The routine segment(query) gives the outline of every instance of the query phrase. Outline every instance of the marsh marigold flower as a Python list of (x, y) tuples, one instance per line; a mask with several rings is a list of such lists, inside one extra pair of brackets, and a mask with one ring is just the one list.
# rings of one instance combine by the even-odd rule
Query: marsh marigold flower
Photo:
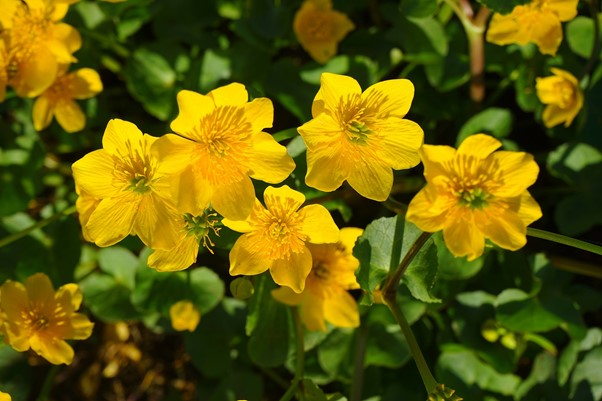
[(178, 208), (182, 213), (201, 214), (210, 204), (220, 214), (231, 219), (245, 219), (252, 210), (255, 198), (254, 187), (250, 177), (270, 183), (280, 183), (291, 173), (295, 166), (285, 147), (277, 143), (270, 134), (261, 131), (273, 124), (273, 106), (268, 98), (258, 98), (248, 103), (248, 93), (242, 84), (234, 83), (216, 89), (205, 95), (185, 90), (179, 92), (177, 96), (179, 115), (171, 124), (172, 130), (179, 135), (167, 134), (157, 142), (156, 148), (163, 165), (179, 176), (179, 180), (174, 186)]
[(77, 284), (67, 284), (62, 286), (55, 292), (50, 280), (45, 274), (37, 273), (25, 280), (23, 284), (9, 280), (3, 284), (0, 291), (0, 309), (4, 316), (4, 322), (0, 328), (0, 332), (4, 337), (4, 341), (20, 353), (31, 349), (35, 352), (53, 364), (69, 364), (73, 361), (74, 351), (66, 341), (71, 339), (80, 340), (88, 338), (91, 334), (93, 325), (84, 314), (76, 313), (82, 303), (82, 294)]
[(309, 205), (299, 209), (306, 199), (304, 195), (285, 185), (279, 188), (269, 187), (264, 192), (265, 208), (257, 199), (250, 215), (246, 220), (236, 221), (224, 219), (223, 224), (235, 231), (244, 233), (235, 243), (229, 255), (231, 275), (257, 275), (269, 269), (273, 279), (277, 284), (289, 287), (297, 293), (303, 291), (306, 279), (312, 268), (312, 255), (306, 244), (336, 243), (339, 239), (339, 231), (330, 214), (322, 205)]
[(331, 0), (305, 0), (300, 8), (295, 15), (293, 25), (295, 33), (301, 45), (310, 55), (315, 60), (320, 63), (325, 63), (336, 54), (338, 43), (355, 27), (346, 15), (338, 11), (333, 10)]
[(545, 126), (549, 128), (564, 123), (565, 127), (569, 126), (582, 108), (584, 100), (583, 93), (580, 88), (577, 79), (570, 73), (561, 69), (555, 68), (551, 68), (553, 76), (542, 78), (537, 78), (536, 85), (537, 95), (541, 102), (547, 105), (542, 116)]
[(485, 239), (489, 239), (500, 247), (510, 250), (517, 250), (525, 245), (527, 226), (542, 216), (539, 206), (526, 189), (536, 181), (539, 169), (532, 156), (524, 152), (502, 151), (493, 152), (502, 145), (499, 141), (489, 135), (477, 134), (465, 139), (457, 150), (448, 146), (423, 145), (421, 153), (427, 185), (410, 202), (406, 218), (424, 231), (431, 232), (442, 230), (445, 243), (449, 250), (456, 256), (468, 256), (468, 260), (473, 260), (483, 254)]
[(561, 22), (568, 21), (574, 18), (577, 14), (577, 8), (578, 0), (532, 0), (529, 4), (515, 6), (512, 12), (506, 15), (495, 13), (489, 25), (486, 40), (495, 44), (504, 45), (515, 43), (522, 45), (532, 42), (536, 44), (542, 54), (555, 55), (563, 37)]
[(7, 73), (5, 82), (0, 76), (0, 86), (8, 85), (13, 87), (18, 95), (22, 97), (35, 97), (52, 85), (59, 71), (60, 65), (74, 62), (73, 53), (81, 47), (81, 38), (77, 30), (68, 24), (57, 22), (66, 14), (68, 6), (67, 2), (44, 0), (2, 0), (0, 18), (0, 39), (4, 44), (8, 56), (6, 61)]
[[(117, 119), (109, 121), (102, 140), (103, 149), (93, 151), (74, 163), (72, 167), (76, 186), (88, 197), (88, 201), (77, 203), (80, 213), (89, 215), (83, 232), (99, 246), (109, 246), (118, 242), (130, 234), (138, 235), (145, 244), (154, 249), (170, 249), (174, 247), (179, 237), (176, 226), (178, 214), (171, 200), (170, 184), (171, 178), (164, 173), (159, 162), (151, 153), (151, 147), (157, 138), (144, 134), (132, 123)], [(94, 200), (98, 200), (98, 205), (94, 207)]]
[(312, 256), (312, 269), (306, 280), (305, 289), (299, 295), (287, 287), (282, 287), (272, 291), (273, 297), (282, 303), (299, 306), (302, 320), (308, 330), (317, 330), (326, 331), (325, 320), (337, 327), (357, 327), (360, 321), (357, 303), (347, 290), (359, 288), (354, 272), (359, 266), (359, 261), (351, 254), (356, 240), (361, 235), (363, 230), (356, 228), (342, 228), (340, 232), (340, 241), (335, 244), (307, 244)]
[(70, 133), (82, 130), (85, 126), (86, 118), (80, 107), (75, 101), (75, 99), (85, 99), (90, 98), (102, 91), (102, 83), (98, 74), (95, 70), (88, 68), (83, 68), (70, 73), (61, 71), (53, 84), (35, 100), (32, 114), (33, 118), (34, 128), (38, 131), (42, 130), (48, 126), (55, 116), (57, 121), (66, 132)]
[(181, 300), (172, 305), (169, 310), (169, 313), (173, 329), (177, 331), (188, 331), (193, 332), (199, 324), (201, 315), (196, 306), (191, 302), (187, 300)]
[(358, 193), (367, 198), (383, 202), (390, 193), (393, 182), (393, 170), (406, 169), (417, 165), (420, 160), (418, 151), (423, 141), (423, 131), (416, 123), (402, 118), (409, 110), (414, 94), (413, 84), (407, 79), (388, 80), (372, 85), (363, 93), (357, 81), (350, 77), (327, 73), (321, 75), (321, 86), (313, 102), (312, 109), (313, 119), (297, 129), (307, 146), (307, 167), (306, 184), (325, 192), (335, 191), (346, 180)]
[(10, 395), (10, 394), (0, 391), (0, 401), (11, 401), (12, 399)]
[(148, 266), (158, 271), (177, 271), (185, 269), (191, 266), (196, 260), (198, 255), (200, 244), (212, 253), (211, 246), (214, 246), (209, 235), (213, 234), (219, 236), (219, 232), (221, 228), (215, 226), (217, 222), (217, 214), (206, 210), (201, 215), (197, 216), (187, 213), (179, 216), (177, 223), (177, 234), (179, 238), (175, 247), (165, 250), (155, 250), (148, 258)]

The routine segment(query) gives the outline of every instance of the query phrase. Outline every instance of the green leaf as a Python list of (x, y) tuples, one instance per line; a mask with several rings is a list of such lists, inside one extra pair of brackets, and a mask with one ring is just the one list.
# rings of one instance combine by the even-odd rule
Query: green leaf
[(135, 286), (135, 280), (136, 270), (138, 266), (138, 258), (130, 251), (124, 248), (117, 246), (110, 247), (99, 250), (98, 255), (98, 260), (100, 269), (114, 277), (117, 282), (122, 284), (131, 290), (133, 290)]
[(202, 92), (205, 93), (219, 86), (219, 83), (230, 78), (231, 74), (231, 59), (219, 52), (208, 49), (204, 53), (199, 84)]
[[(590, 58), (593, 50), (594, 40), (594, 22), (592, 18), (582, 16), (578, 16), (566, 24), (566, 36), (568, 44), (573, 53), (585, 58)], [(602, 34), (599, 34), (601, 40), (602, 38)], [(597, 18), (602, 21), (601, 17)]]
[(441, 279), (446, 280), (463, 280), (475, 276), (482, 268), (484, 263), (485, 257), (481, 257), (469, 262), (466, 257), (456, 257), (449, 251), (444, 242), (442, 233), (433, 233), (433, 239), (437, 247), (438, 266), (438, 273)]
[(447, 36), (439, 20), (431, 17), (427, 18), (402, 18), (396, 27), (391, 29), (387, 35), (388, 39), (397, 44), (404, 50), (404, 60), (411, 62), (422, 64), (439, 63), (442, 57), (448, 54), (449, 47), (448, 46)]
[(575, 394), (580, 383), (587, 382), (590, 386), (590, 390), (593, 396), (593, 399), (598, 400), (602, 397), (602, 369), (599, 368), (602, 366), (602, 347), (598, 347), (591, 350), (580, 363), (576, 366), (571, 379), (571, 399), (581, 399), (579, 398), (574, 398)]
[(113, 277), (107, 274), (98, 273), (94, 273), (84, 279), (80, 284), (84, 297), (84, 301), (86, 304), (98, 318), (106, 322), (113, 322), (134, 319), (141, 317), (141, 315), (134, 307), (130, 301), (130, 289), (123, 283), (118, 281)]
[(523, 5), (531, 2), (531, 0), (477, 0), (477, 1), (493, 11), (502, 14), (507, 14), (511, 12), (515, 6), (519, 5)]
[(526, 394), (534, 387), (539, 384), (542, 384), (553, 377), (556, 370), (556, 358), (552, 355), (546, 352), (542, 352), (537, 355), (534, 360), (530, 375), (518, 386), (514, 394), (514, 400), (520, 400), (525, 399)]
[(410, 360), (411, 356), (409, 348), (401, 330), (394, 320), (388, 308), (382, 305), (372, 306), (370, 313), (367, 318), (368, 322), (368, 332), (364, 366), (376, 366), (392, 368), (397, 368), (403, 365)]
[(462, 126), (456, 140), (457, 147), (464, 139), (471, 135), (479, 133), (483, 133), (491, 135), (497, 138), (504, 138), (508, 136), (512, 129), (513, 121), (513, 116), (510, 110), (499, 108), (489, 108), (472, 117)]
[(577, 179), (576, 175), (588, 166), (593, 166), (602, 162), (602, 152), (589, 144), (583, 143), (564, 143), (548, 154), (546, 163), (549, 172), (557, 177), (561, 178), (568, 182), (573, 182)]
[(329, 401), (324, 393), (312, 380), (308, 379), (303, 379), (302, 384), (303, 393), (305, 401)]
[(437, 248), (432, 239), (429, 239), (415, 257), (404, 274), (402, 278), (403, 283), (407, 286), (413, 296), (418, 300), (429, 303), (440, 303), (441, 300), (431, 295), (431, 291), (436, 282), (438, 271), (438, 267)]
[(321, 366), (332, 378), (343, 377), (350, 377), (351, 367), (353, 364), (353, 357), (354, 353), (352, 348), (353, 344), (354, 332), (348, 329), (336, 329), (329, 333), (325, 340), (318, 346), (318, 360)]
[(264, 367), (272, 367), (281, 365), (286, 361), (289, 351), (289, 345), (291, 334), (291, 328), (292, 324), (288, 307), (276, 301), (271, 295), (271, 290), (277, 287), (265, 273), (258, 281), (253, 299), (255, 299), (254, 304), (250, 312), (253, 316), (253, 327), (248, 344), (249, 355), (255, 364)]
[(402, 0), (400, 6), (400, 13), (405, 17), (420, 18), (424, 18), (432, 16), (437, 11), (438, 7), (438, 0)]

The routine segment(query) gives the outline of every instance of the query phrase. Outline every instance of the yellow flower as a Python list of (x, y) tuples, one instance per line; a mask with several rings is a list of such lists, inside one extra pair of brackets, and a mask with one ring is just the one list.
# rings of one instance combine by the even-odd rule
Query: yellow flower
[(522, 45), (532, 42), (536, 44), (542, 54), (555, 55), (563, 37), (561, 22), (568, 21), (574, 18), (577, 14), (577, 8), (578, 0), (533, 0), (528, 4), (516, 6), (510, 14), (504, 15), (495, 13), (490, 23), (486, 38), (489, 42), (500, 45), (515, 43)]
[(537, 78), (536, 85), (537, 95), (541, 102), (548, 105), (544, 110), (542, 118), (545, 126), (549, 128), (562, 123), (567, 127), (570, 125), (579, 112), (583, 105), (584, 98), (577, 79), (570, 73), (561, 69), (555, 68), (550, 68), (554, 76), (542, 78)]
[(457, 150), (447, 146), (424, 145), (421, 153), (427, 185), (414, 197), (409, 206), (406, 218), (424, 231), (431, 232), (442, 230), (445, 243), (449, 250), (456, 256), (468, 256), (468, 260), (474, 260), (483, 253), (485, 238), (505, 249), (516, 250), (526, 245), (526, 227), (542, 216), (540, 207), (526, 189), (536, 181), (539, 169), (532, 156), (523, 152), (501, 151), (493, 152), (502, 145), (498, 140), (488, 135), (478, 134), (466, 138)]
[(305, 0), (300, 8), (295, 15), (293, 23), (294, 31), (301, 45), (310, 55), (315, 60), (320, 63), (325, 63), (336, 54), (338, 44), (350, 31), (354, 29), (354, 25), (345, 14), (332, 10), (332, 0)]
[(2, 0), (1, 6), (3, 10), (0, 20), (0, 40), (4, 41), (8, 57), (6, 61), (7, 69), (7, 84), (13, 87), (18, 95), (22, 97), (35, 97), (52, 85), (59, 71), (59, 66), (76, 61), (72, 54), (81, 47), (81, 38), (77, 30), (68, 24), (55, 22), (66, 13), (68, 5), (53, 1), (33, 0), (22, 1), (18, 0)]
[(12, 399), (10, 395), (10, 394), (0, 391), (0, 401), (11, 401)]
[(33, 108), (33, 118), (34, 128), (38, 131), (42, 130), (47, 127), (55, 115), (58, 122), (65, 131), (70, 133), (82, 130), (85, 126), (86, 118), (80, 107), (74, 100), (77, 99), (86, 99), (94, 96), (103, 90), (101, 79), (95, 70), (88, 68), (83, 68), (68, 74), (62, 71), (51, 86), (36, 99)]
[(206, 211), (199, 216), (194, 216), (188, 213), (182, 215), (178, 220), (178, 232), (179, 240), (174, 248), (166, 250), (155, 250), (148, 258), (148, 266), (159, 271), (177, 271), (185, 269), (192, 265), (197, 259), (200, 243), (202, 241), (204, 247), (213, 253), (210, 247), (214, 245), (210, 238), (211, 233), (219, 236), (219, 232), (221, 228), (215, 227), (217, 214)]
[(186, 330), (193, 332), (199, 324), (200, 318), (200, 313), (194, 304), (187, 300), (182, 300), (172, 305), (169, 310), (169, 313), (173, 329), (177, 331), (182, 331)]
[(272, 291), (272, 295), (276, 300), (292, 306), (299, 305), (302, 321), (308, 330), (317, 330), (326, 331), (325, 320), (338, 327), (357, 327), (359, 323), (359, 312), (357, 304), (347, 290), (359, 288), (354, 273), (359, 266), (359, 261), (351, 254), (356, 240), (361, 235), (363, 230), (356, 228), (342, 228), (340, 232), (340, 241), (335, 244), (322, 244), (318, 245), (308, 244), (312, 257), (312, 269), (306, 280), (306, 286), (302, 293), (298, 294), (287, 287), (282, 287)]
[(390, 193), (393, 182), (393, 169), (406, 169), (417, 165), (420, 160), (418, 151), (423, 141), (423, 130), (415, 123), (403, 118), (410, 108), (415, 89), (409, 80), (399, 79), (384, 81), (371, 86), (363, 93), (357, 81), (350, 77), (327, 73), (321, 75), (321, 86), (313, 102), (312, 111), (313, 119), (297, 129), (307, 145), (307, 161), (308, 169), (306, 177), (307, 185), (326, 192), (334, 191), (346, 180), (358, 193), (367, 198), (383, 202)]
[(55, 292), (49, 279), (44, 273), (37, 273), (25, 280), (24, 284), (12, 281), (8, 281), (3, 284), (0, 295), (0, 305), (5, 317), (4, 323), (0, 328), (6, 342), (19, 352), (24, 352), (31, 348), (35, 352), (53, 364), (69, 364), (73, 361), (74, 351), (65, 340), (73, 339), (80, 340), (88, 338), (92, 332), (93, 325), (85, 315), (76, 312), (82, 301), (82, 294), (77, 284), (67, 284), (62, 286)]
[[(90, 214), (84, 232), (99, 246), (111, 246), (130, 234), (138, 235), (145, 244), (154, 249), (172, 249), (178, 240), (177, 225), (178, 214), (170, 199), (170, 178), (163, 171), (159, 162), (151, 153), (150, 148), (157, 138), (144, 134), (132, 123), (117, 119), (109, 121), (102, 140), (104, 149), (93, 151), (74, 163), (72, 167), (76, 185), (87, 196), (100, 201)], [(84, 203), (79, 203), (81, 215), (89, 212)]]
[(305, 196), (285, 185), (279, 188), (267, 187), (264, 193), (265, 209), (257, 199), (249, 217), (245, 221), (222, 220), (223, 224), (233, 230), (245, 233), (236, 241), (229, 255), (231, 275), (257, 275), (269, 269), (274, 281), (280, 285), (289, 287), (298, 293), (303, 291), (306, 279), (312, 268), (312, 256), (306, 244), (311, 243), (315, 244), (336, 243), (339, 238), (339, 231), (329, 212), (322, 205), (309, 205), (298, 210), (305, 200)]
[(167, 134), (157, 141), (156, 148), (163, 165), (179, 175), (179, 183), (174, 186), (179, 210), (183, 213), (200, 214), (210, 205), (219, 213), (231, 219), (245, 219), (253, 207), (255, 192), (250, 177), (272, 183), (279, 183), (291, 173), (295, 165), (285, 148), (277, 143), (272, 136), (261, 130), (273, 125), (273, 106), (268, 98), (258, 98), (248, 103), (248, 95), (244, 86), (238, 82), (216, 89), (205, 95), (185, 90), (178, 92), (179, 116), (170, 124), (173, 131), (182, 136)]

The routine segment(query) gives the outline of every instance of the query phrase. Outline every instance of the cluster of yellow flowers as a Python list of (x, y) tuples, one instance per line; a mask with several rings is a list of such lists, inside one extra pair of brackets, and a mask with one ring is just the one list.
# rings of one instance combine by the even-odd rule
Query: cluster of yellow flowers
[(75, 352), (65, 340), (72, 339), (80, 340), (88, 338), (92, 332), (93, 325), (84, 314), (76, 313), (82, 302), (82, 294), (77, 284), (67, 284), (62, 286), (55, 292), (50, 279), (44, 273), (37, 273), (25, 280), (23, 284), (15, 281), (6, 281), (0, 288), (0, 333), (6, 343), (19, 352), (23, 352), (31, 349), (39, 355), (54, 364), (71, 364)]
[[(542, 54), (555, 55), (563, 39), (562, 23), (577, 17), (577, 10), (578, 0), (533, 0), (529, 3), (514, 7), (511, 13), (506, 15), (495, 13), (490, 23), (487, 33), (487, 40), (495, 44), (504, 45), (515, 43), (522, 45), (529, 43), (535, 43)], [(547, 105), (543, 113), (542, 118), (545, 126), (550, 128), (563, 123), (567, 127), (571, 124), (583, 105), (583, 94), (578, 81), (571, 73), (557, 68), (552, 68), (553, 77), (537, 78), (536, 88), (538, 97), (543, 104)]]
[(75, 99), (86, 99), (94, 96), (102, 90), (102, 84), (97, 72), (89, 68), (84, 68), (68, 73), (70, 64), (76, 61), (73, 55), (81, 46), (81, 38), (79, 32), (71, 26), (60, 21), (66, 15), (69, 5), (79, 0), (0, 0), (0, 29), (0, 102), (4, 101), (7, 87), (12, 87), (18, 96), (29, 98), (37, 97), (33, 109), (33, 122), (36, 130), (47, 128), (54, 116), (66, 132), (75, 132), (85, 128), (85, 116)]
[[(268, 98), (258, 98), (249, 102), (245, 86), (232, 82), (205, 95), (185, 90), (178, 94), (179, 115), (170, 125), (173, 131), (158, 138), (142, 133), (133, 123), (111, 119), (103, 136), (103, 149), (93, 151), (72, 165), (79, 198), (77, 204), (85, 238), (99, 246), (113, 245), (128, 235), (136, 235), (153, 251), (147, 265), (160, 271), (184, 270), (195, 262), (201, 241), (208, 249), (212, 244), (209, 234), (217, 233), (218, 212), (223, 218), (222, 224), (241, 234), (230, 252), (230, 274), (235, 275), (256, 275), (269, 270), (273, 280), (284, 288), (274, 291), (275, 298), (287, 304), (300, 305), (304, 322), (311, 329), (325, 329), (325, 320), (339, 326), (355, 327), (359, 321), (357, 306), (346, 290), (359, 287), (353, 274), (359, 263), (350, 253), (361, 230), (350, 228), (339, 230), (326, 208), (317, 204), (304, 206), (305, 196), (286, 185), (264, 189), (263, 203), (256, 199), (252, 178), (276, 185), (287, 178), (296, 165), (285, 149), (263, 130), (273, 125), (273, 106)], [(334, 191), (347, 181), (360, 195), (382, 202), (389, 196), (393, 182), (393, 170), (410, 168), (423, 161), (428, 184), (410, 204), (407, 218), (426, 231), (443, 230), (445, 242), (454, 254), (474, 259), (482, 254), (486, 238), (506, 249), (518, 249), (526, 243), (526, 226), (541, 216), (538, 206), (526, 190), (536, 180), (538, 168), (531, 156), (521, 152), (493, 152), (502, 144), (487, 135), (469, 137), (458, 150), (444, 146), (422, 146), (424, 134), (419, 125), (404, 118), (410, 108), (414, 93), (413, 84), (405, 78), (379, 82), (363, 92), (354, 78), (324, 72), (312, 106), (313, 119), (297, 128), (307, 146), (307, 185), (323, 191)], [(181, 304), (172, 312), (172, 321), (177, 322), (177, 316), (189, 314), (186, 304)], [(173, 323), (179, 329), (187, 329), (183, 324)]]

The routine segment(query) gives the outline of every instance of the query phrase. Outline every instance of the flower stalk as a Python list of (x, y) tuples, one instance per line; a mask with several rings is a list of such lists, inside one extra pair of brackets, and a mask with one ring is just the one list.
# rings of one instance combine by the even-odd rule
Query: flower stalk
[(48, 225), (64, 216), (68, 216), (76, 211), (75, 205), (73, 205), (45, 219), (41, 220), (35, 224), (25, 229), (5, 237), (0, 240), (0, 248), (8, 245), (26, 236), (37, 229), (43, 228)]
[(529, 227), (527, 229), (527, 235), (536, 238), (538, 238), (565, 245), (590, 252), (600, 255), (602, 255), (602, 246), (597, 245), (583, 241), (559, 234)]
[(284, 395), (280, 399), (279, 401), (289, 401), (299, 389), (300, 400), (304, 401), (305, 398), (302, 389), (299, 387), (302, 382), (304, 374), (304, 336), (302, 324), (298, 308), (294, 307), (292, 310), (296, 333), (296, 356), (295, 373), (290, 386)]

